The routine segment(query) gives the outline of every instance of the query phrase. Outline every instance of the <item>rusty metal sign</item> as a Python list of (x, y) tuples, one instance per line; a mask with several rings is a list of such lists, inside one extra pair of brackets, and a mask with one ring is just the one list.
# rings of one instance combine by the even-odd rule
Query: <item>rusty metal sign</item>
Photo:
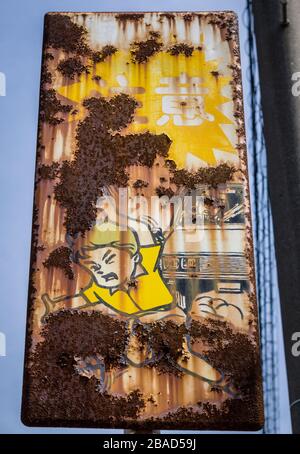
[(22, 419), (27, 425), (136, 428), (141, 430), (166, 429), (216, 429), (257, 430), (263, 425), (263, 411), (249, 194), (237, 19), (233, 12), (195, 13), (51, 13), (46, 15), (40, 97), (39, 130), (37, 156)]

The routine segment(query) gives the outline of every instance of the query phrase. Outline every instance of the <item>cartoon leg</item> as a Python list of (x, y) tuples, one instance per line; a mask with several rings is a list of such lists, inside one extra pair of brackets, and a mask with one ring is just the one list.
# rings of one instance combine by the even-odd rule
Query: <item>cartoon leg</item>
[(232, 397), (238, 397), (238, 393), (226, 380), (223, 373), (215, 368), (206, 361), (200, 353), (193, 351), (191, 344), (190, 336), (186, 334), (183, 344), (183, 350), (184, 352), (181, 358), (177, 361), (177, 365), (182, 372), (192, 375), (206, 382), (212, 386), (224, 391), (226, 393)]
[(137, 326), (141, 323), (138, 318), (133, 317), (128, 320), (128, 325), (127, 325), (129, 333), (129, 338), (126, 351), (126, 362), (130, 365), (136, 367), (142, 367), (150, 363), (152, 359), (150, 356), (148, 349), (142, 349), (136, 332)]
[[(237, 394), (234, 390), (233, 391), (225, 380), (222, 372), (218, 370), (209, 363), (202, 354), (193, 350), (190, 335), (186, 334), (183, 340), (183, 355), (178, 359), (176, 364), (173, 364), (182, 372), (194, 376), (206, 382), (212, 386), (217, 387), (232, 396), (236, 396)], [(185, 323), (188, 329), (191, 319), (183, 312), (181, 308), (177, 306), (164, 315), (160, 314), (158, 320), (171, 320), (176, 323), (179, 324)]]
[(45, 307), (45, 312), (42, 317), (40, 321), (44, 322), (46, 316), (52, 312), (60, 310), (66, 308), (66, 302), (72, 300), (72, 309), (79, 309), (95, 305), (95, 303), (90, 303), (83, 299), (82, 294), (76, 294), (68, 296), (68, 295), (51, 298), (46, 292), (41, 297), (43, 303)]
[(97, 354), (83, 358), (79, 357), (75, 357), (76, 362), (75, 369), (78, 374), (85, 377), (89, 378), (94, 377), (98, 380), (97, 389), (100, 392), (104, 392), (109, 391), (112, 385), (117, 378), (125, 372), (124, 370), (106, 370), (104, 360), (102, 356)]
[(177, 363), (181, 370), (185, 372), (196, 376), (209, 383), (214, 384), (221, 382), (223, 378), (222, 374), (218, 371), (199, 355), (194, 352), (190, 350), (188, 336), (185, 336), (183, 342), (183, 354)]

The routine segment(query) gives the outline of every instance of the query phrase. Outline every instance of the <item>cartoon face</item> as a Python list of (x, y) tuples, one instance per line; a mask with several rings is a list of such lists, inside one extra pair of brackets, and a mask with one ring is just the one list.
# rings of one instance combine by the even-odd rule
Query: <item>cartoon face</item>
[(119, 287), (127, 283), (130, 279), (135, 269), (138, 256), (137, 254), (133, 256), (127, 249), (121, 249), (111, 246), (105, 246), (91, 250), (86, 253), (86, 258), (80, 260), (81, 265), (91, 273), (92, 273), (95, 281), (100, 287), (110, 288)]

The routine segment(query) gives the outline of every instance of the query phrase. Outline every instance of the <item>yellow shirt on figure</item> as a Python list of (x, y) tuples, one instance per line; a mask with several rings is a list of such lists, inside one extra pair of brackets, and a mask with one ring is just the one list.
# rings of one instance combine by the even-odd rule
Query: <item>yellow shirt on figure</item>
[(156, 310), (171, 305), (173, 298), (161, 276), (157, 264), (161, 249), (161, 245), (152, 245), (145, 247), (141, 246), (139, 252), (141, 256), (141, 265), (143, 269), (142, 273), (134, 277), (135, 285), (122, 288), (105, 288), (98, 285), (93, 279), (87, 288), (82, 291), (83, 297), (91, 303), (97, 303), (101, 302), (116, 311), (127, 315), (148, 311)]

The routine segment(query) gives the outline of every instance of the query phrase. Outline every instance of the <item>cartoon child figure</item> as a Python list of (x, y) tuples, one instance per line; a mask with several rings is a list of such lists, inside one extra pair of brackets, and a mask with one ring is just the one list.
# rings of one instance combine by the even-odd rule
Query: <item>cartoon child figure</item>
[[(108, 222), (94, 226), (84, 242), (75, 255), (74, 259), (90, 276), (89, 283), (78, 294), (71, 296), (62, 296), (51, 299), (46, 293), (42, 297), (46, 310), (46, 314), (63, 307), (64, 302), (69, 299), (81, 298), (77, 309), (92, 307), (98, 305), (104, 305), (115, 313), (126, 317), (130, 336), (126, 356), (127, 363), (135, 367), (141, 367), (152, 362), (151, 356), (141, 359), (135, 355), (137, 344), (137, 339), (135, 335), (135, 327), (137, 323), (145, 324), (170, 317), (176, 323), (187, 323), (186, 315), (177, 304), (164, 281), (160, 270), (159, 263), (163, 248), (163, 243), (161, 231), (153, 232), (150, 228), (139, 230), (140, 225), (137, 221), (134, 229), (132, 228), (135, 221), (131, 221), (129, 228), (125, 231), (115, 224)], [(226, 385), (222, 385), (223, 378), (221, 373), (217, 371), (195, 352), (192, 350), (188, 336), (185, 337), (183, 348), (186, 358), (184, 362), (179, 360), (175, 367), (184, 372), (196, 376), (212, 385), (217, 385), (226, 391)]]
[(42, 295), (42, 299), (46, 307), (46, 314), (51, 311), (51, 304), (56, 310), (61, 302), (79, 297), (84, 300), (77, 308), (103, 304), (121, 315), (129, 316), (149, 311), (166, 310), (172, 306), (173, 297), (163, 280), (158, 264), (162, 250), (162, 244), (157, 241), (150, 231), (144, 230), (142, 235), (138, 237), (137, 232), (130, 228), (125, 231), (115, 224), (107, 222), (100, 225), (96, 224), (88, 234), (88, 241), (77, 251), (75, 260), (90, 276), (90, 280), (87, 286), (81, 290), (78, 294), (70, 296), (62, 296), (51, 300), (47, 294)]
[(169, 308), (173, 300), (172, 296), (162, 278), (158, 264), (162, 248), (161, 244), (155, 242), (155, 238), (148, 236), (148, 244), (141, 244), (136, 232), (130, 228), (122, 232), (118, 227), (112, 224), (102, 224), (93, 230), (90, 244), (82, 248), (83, 255), (79, 255), (80, 264), (91, 274), (91, 281), (82, 293), (85, 300), (91, 303), (97, 303), (101, 302), (120, 313), (128, 315), (137, 314), (142, 312)]

